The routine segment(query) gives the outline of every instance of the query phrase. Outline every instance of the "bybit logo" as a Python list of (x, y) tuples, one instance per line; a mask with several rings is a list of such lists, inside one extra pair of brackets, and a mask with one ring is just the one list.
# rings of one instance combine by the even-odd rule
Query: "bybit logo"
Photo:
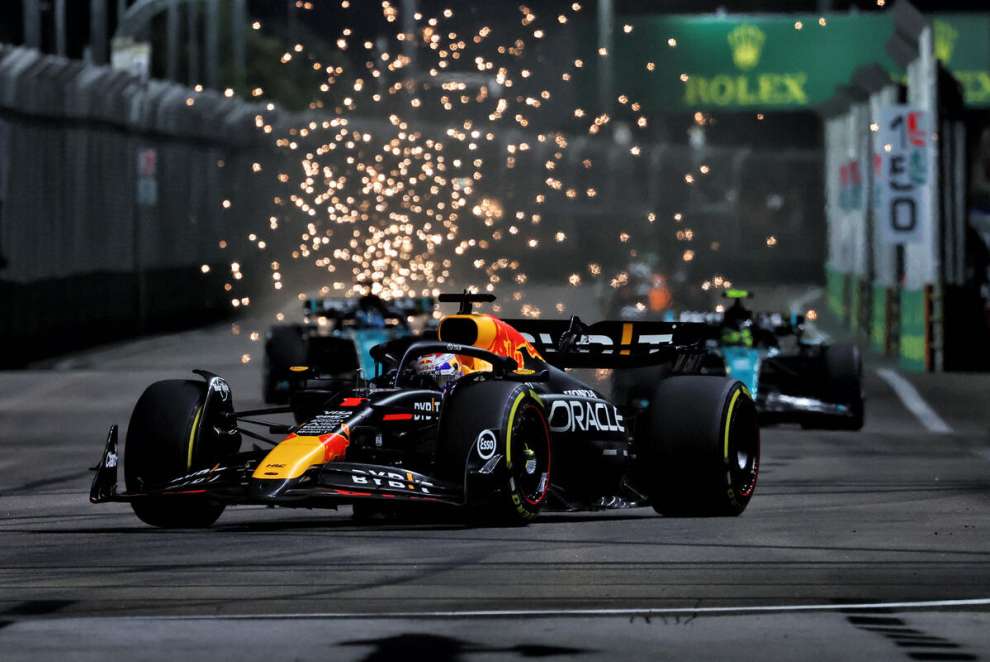
[(762, 49), (766, 38), (764, 33), (756, 26), (744, 23), (732, 30), (728, 36), (728, 41), (732, 51), (733, 62), (740, 69), (745, 71), (754, 68), (759, 62)]

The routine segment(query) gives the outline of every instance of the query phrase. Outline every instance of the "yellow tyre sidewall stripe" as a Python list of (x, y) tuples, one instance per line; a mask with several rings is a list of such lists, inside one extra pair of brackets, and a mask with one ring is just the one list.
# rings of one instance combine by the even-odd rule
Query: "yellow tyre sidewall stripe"
[(514, 418), (521, 402), (526, 397), (527, 393), (524, 391), (517, 395), (510, 409), (505, 437), (506, 449), (506, 466), (511, 468), (511, 437), (513, 428)]
[(741, 388), (735, 388), (728, 407), (724, 427), (724, 449), (723, 453), (724, 461), (728, 463), (729, 455), (729, 450), (730, 430), (733, 412), (737, 401), (742, 392)]
[(189, 435), (187, 446), (187, 471), (192, 468), (194, 445), (201, 415), (204, 407), (200, 406), (196, 412)]

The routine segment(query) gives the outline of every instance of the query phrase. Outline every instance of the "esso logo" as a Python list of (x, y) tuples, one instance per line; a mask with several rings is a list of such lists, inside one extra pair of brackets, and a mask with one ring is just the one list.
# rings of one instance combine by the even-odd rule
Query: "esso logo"
[(479, 457), (485, 460), (491, 459), (495, 453), (497, 445), (497, 440), (495, 434), (491, 430), (485, 429), (479, 435), (476, 444)]

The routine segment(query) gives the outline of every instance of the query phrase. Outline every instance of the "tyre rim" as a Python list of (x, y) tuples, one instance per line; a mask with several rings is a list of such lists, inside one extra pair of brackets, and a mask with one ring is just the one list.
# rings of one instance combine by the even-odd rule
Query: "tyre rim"
[(527, 403), (518, 411), (510, 436), (510, 455), (514, 459), (509, 468), (515, 491), (520, 494), (524, 501), (531, 506), (539, 505), (545, 499), (550, 483), (550, 443), (549, 430), (542, 412), (536, 405)]
[(728, 465), (728, 477), (734, 492), (740, 496), (745, 497), (751, 495), (757, 483), (759, 467), (759, 450), (760, 446), (759, 429), (756, 419), (755, 409), (752, 405), (737, 407), (732, 413), (732, 417), (729, 422), (732, 442), (729, 451), (729, 456), (726, 460)]

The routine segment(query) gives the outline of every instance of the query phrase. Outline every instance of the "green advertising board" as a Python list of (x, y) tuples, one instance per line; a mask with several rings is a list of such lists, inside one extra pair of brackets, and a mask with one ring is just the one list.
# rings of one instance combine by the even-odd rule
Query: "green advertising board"
[(936, 56), (962, 85), (965, 103), (970, 106), (983, 107), (990, 106), (990, 15), (947, 15), (936, 16), (933, 21), (935, 50)]
[[(617, 41), (613, 61), (618, 93), (626, 94), (654, 110), (691, 111), (702, 109), (753, 110), (808, 109), (831, 98), (839, 85), (848, 84), (857, 67), (877, 63), (889, 70), (895, 79), (904, 75), (889, 58), (884, 47), (894, 30), (890, 16), (884, 13), (821, 15), (646, 16), (628, 20), (633, 30)], [(990, 106), (990, 14), (941, 14), (933, 17), (936, 54), (963, 83), (967, 105)]]
[(870, 334), (871, 342), (874, 349), (882, 353), (886, 352), (887, 344), (887, 335), (889, 332), (887, 316), (887, 302), (888, 292), (887, 287), (874, 284), (872, 290)]
[(843, 273), (830, 269), (826, 268), (826, 297), (827, 307), (835, 316), (841, 320), (846, 320), (845, 293), (847, 275)]
[(900, 363), (903, 368), (910, 371), (921, 372), (926, 371), (927, 341), (927, 333), (926, 296), (924, 290), (902, 290), (900, 298)]

